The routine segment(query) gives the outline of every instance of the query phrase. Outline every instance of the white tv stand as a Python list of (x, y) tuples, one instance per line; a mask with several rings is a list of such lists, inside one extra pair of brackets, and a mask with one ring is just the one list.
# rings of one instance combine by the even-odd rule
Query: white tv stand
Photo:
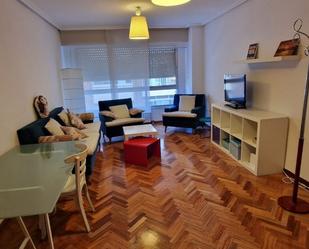
[[(255, 109), (235, 109), (219, 104), (212, 104), (212, 111), (211, 139), (212, 143), (225, 152), (230, 155), (249, 171), (258, 176), (279, 173), (283, 169), (285, 161), (289, 117), (283, 115)], [(223, 147), (223, 144), (227, 145), (226, 140), (233, 140), (240, 141), (241, 147), (241, 153), (240, 160), (237, 160), (230, 152), (231, 144), (229, 143), (227, 148)]]

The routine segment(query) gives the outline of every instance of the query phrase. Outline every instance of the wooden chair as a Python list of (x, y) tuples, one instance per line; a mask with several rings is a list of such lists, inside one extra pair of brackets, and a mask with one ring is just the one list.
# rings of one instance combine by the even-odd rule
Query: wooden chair
[(20, 249), (21, 249), (25, 248), (28, 242), (30, 243), (33, 249), (37, 249), (36, 248), (30, 235), (26, 227), (26, 226), (21, 217), (17, 217), (17, 222), (18, 220), (19, 225), (22, 230), (24, 234), (25, 238), (19, 248)]
[(77, 154), (69, 156), (65, 159), (65, 163), (71, 165), (74, 163), (75, 170), (75, 174), (71, 174), (65, 186), (61, 195), (62, 196), (72, 195), (76, 195), (75, 197), (79, 208), (82, 215), (83, 219), (87, 232), (91, 231), (83, 204), (83, 200), (82, 193), (84, 190), (84, 193), (90, 206), (93, 213), (95, 210), (90, 198), (88, 191), (85, 174), (86, 170), (86, 161), (88, 146), (84, 144), (77, 144), (76, 146), (82, 151)]

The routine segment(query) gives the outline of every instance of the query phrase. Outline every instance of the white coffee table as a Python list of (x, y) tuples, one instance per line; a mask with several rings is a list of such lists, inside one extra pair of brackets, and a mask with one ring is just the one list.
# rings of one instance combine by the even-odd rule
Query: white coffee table
[(158, 134), (158, 132), (153, 125), (149, 124), (145, 124), (145, 125), (125, 126), (123, 128), (125, 141), (129, 140), (130, 137), (147, 136), (157, 136)]

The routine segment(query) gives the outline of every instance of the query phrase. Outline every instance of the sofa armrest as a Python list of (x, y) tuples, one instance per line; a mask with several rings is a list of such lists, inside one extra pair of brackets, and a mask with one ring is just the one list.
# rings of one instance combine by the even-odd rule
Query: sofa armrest
[(130, 114), (130, 117), (133, 118), (141, 118), (142, 117), (142, 113), (138, 113), (134, 115)]
[(85, 123), (93, 123), (94, 119), (94, 114), (92, 113), (80, 113), (82, 114), (78, 114), (78, 117)]
[(200, 118), (204, 116), (204, 108), (201, 106), (197, 106), (199, 107), (196, 107), (191, 110), (191, 113), (193, 113), (197, 114), (197, 117)]
[(129, 111), (130, 117), (133, 118), (140, 118), (142, 117), (142, 113), (145, 111), (140, 109), (135, 108), (131, 108)]
[(99, 117), (102, 124), (105, 125), (105, 122), (110, 122), (114, 120), (115, 118), (112, 114), (111, 112), (107, 111), (101, 111), (103, 112), (99, 112)]
[(168, 107), (166, 107), (164, 111), (167, 112), (171, 112), (178, 111), (178, 107), (174, 105)]

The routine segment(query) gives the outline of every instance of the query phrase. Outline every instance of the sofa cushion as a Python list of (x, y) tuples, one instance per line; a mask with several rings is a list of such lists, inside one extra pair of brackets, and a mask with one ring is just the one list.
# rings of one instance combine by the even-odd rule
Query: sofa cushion
[(197, 114), (189, 112), (180, 111), (176, 111), (174, 112), (165, 112), (163, 113), (163, 117), (172, 117), (187, 118), (196, 118), (197, 116)]
[(53, 135), (64, 135), (66, 134), (62, 131), (61, 126), (55, 119), (51, 118), (50, 119), (45, 126), (45, 127), (48, 131), (49, 132)]
[(127, 106), (128, 105), (117, 105), (115, 106), (111, 106), (109, 107), (112, 113), (115, 115), (116, 119), (119, 119), (130, 118), (129, 110)]
[(180, 96), (179, 107), (179, 111), (187, 112), (191, 112), (191, 111), (195, 106), (195, 98), (197, 97), (193, 96)]
[(97, 148), (98, 142), (100, 135), (99, 133), (89, 133), (87, 138), (79, 140), (84, 143), (88, 146), (88, 155), (93, 155), (95, 152)]
[(95, 123), (91, 123), (85, 124), (85, 126), (86, 128), (82, 130), (85, 134), (92, 133), (100, 133), (101, 123), (99, 122), (93, 122)]
[(110, 127), (121, 126), (134, 123), (141, 123), (145, 121), (143, 118), (125, 118), (121, 119), (117, 119), (109, 122), (104, 123), (106, 124), (106, 127)]

